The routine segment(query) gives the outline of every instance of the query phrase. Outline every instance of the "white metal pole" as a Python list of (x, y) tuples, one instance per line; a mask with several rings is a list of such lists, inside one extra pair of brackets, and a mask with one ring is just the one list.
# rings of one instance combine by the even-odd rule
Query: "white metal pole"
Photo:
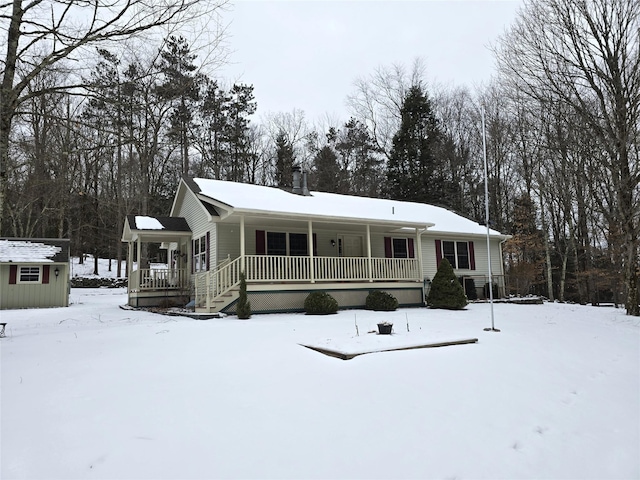
[(489, 292), (491, 316), (491, 329), (484, 329), (487, 330), (496, 331), (494, 323), (493, 292), (492, 267), (491, 262), (490, 237), (489, 210), (488, 181), (488, 171), (487, 158), (486, 139), (485, 116), (484, 106), (481, 111), (482, 123), (483, 152), (484, 156), (484, 170), (485, 202), (486, 241), (487, 243), (488, 268), (489, 284)]

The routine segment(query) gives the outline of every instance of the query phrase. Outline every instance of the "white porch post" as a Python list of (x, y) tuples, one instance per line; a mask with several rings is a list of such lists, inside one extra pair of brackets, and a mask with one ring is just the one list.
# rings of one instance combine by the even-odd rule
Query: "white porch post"
[(140, 235), (138, 235), (137, 240), (137, 252), (138, 272), (140, 272), (142, 264), (141, 259), (141, 244)]
[(127, 268), (128, 285), (129, 291), (130, 293), (132, 289), (132, 283), (133, 261), (133, 242), (129, 240), (128, 245)]
[(367, 248), (367, 260), (368, 270), (369, 282), (373, 282), (372, 268), (371, 247), (371, 243), (370, 226), (368, 223), (366, 226)]
[(308, 246), (310, 262), (309, 268), (310, 278), (310, 283), (315, 283), (314, 263), (313, 248), (313, 240), (312, 221), (308, 220)]
[(424, 276), (422, 260), (421, 236), (421, 234), (420, 229), (416, 228), (416, 239), (417, 257), (419, 264), (419, 272), (420, 276), (423, 280), (424, 282)]
[(243, 214), (240, 218), (240, 245), (241, 267), (241, 272), (246, 274), (245, 269), (246, 269), (245, 260), (245, 219)]

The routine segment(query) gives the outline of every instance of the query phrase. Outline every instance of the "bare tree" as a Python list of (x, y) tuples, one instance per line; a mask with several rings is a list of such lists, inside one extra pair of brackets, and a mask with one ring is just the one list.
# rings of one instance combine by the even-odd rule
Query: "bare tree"
[(347, 97), (347, 103), (350, 107), (352, 116), (366, 125), (375, 140), (377, 148), (388, 157), (392, 144), (392, 139), (400, 127), (402, 106), (408, 90), (413, 86), (424, 86), (424, 62), (419, 58), (414, 61), (410, 72), (401, 64), (395, 64), (389, 67), (379, 67), (371, 76), (358, 78), (354, 83), (355, 92)]
[(69, 84), (52, 86), (45, 89), (28, 89), (33, 81), (45, 70), (60, 67), (70, 60), (79, 60), (82, 52), (86, 54), (87, 48), (95, 45), (120, 41), (164, 27), (171, 29), (205, 15), (211, 14), (224, 6), (227, 0), (173, 0), (160, 2), (143, 0), (117, 0), (110, 2), (75, 0), (11, 0), (0, 4), (0, 44), (6, 53), (0, 60), (2, 71), (0, 87), (0, 223), (4, 215), (4, 209), (10, 134), (12, 123), (21, 104), (34, 97), (54, 91), (72, 88)]
[(640, 230), (640, 204), (638, 184), (640, 176), (637, 147), (640, 135), (640, 4), (637, 0), (527, 0), (513, 26), (500, 40), (495, 50), (500, 70), (511, 83), (512, 87), (542, 101), (551, 96), (571, 107), (598, 140), (601, 148), (606, 152), (605, 167), (615, 193), (615, 211), (623, 242), (623, 259), (626, 290), (626, 310), (629, 315), (640, 315), (638, 291), (638, 254)]

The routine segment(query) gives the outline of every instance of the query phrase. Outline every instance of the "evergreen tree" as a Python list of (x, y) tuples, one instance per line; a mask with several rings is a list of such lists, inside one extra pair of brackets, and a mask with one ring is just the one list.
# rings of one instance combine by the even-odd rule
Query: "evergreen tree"
[(295, 156), (293, 147), (289, 141), (286, 132), (281, 129), (275, 139), (276, 150), (275, 167), (275, 182), (278, 187), (283, 188), (292, 188), (292, 169), (295, 162)]
[(236, 308), (236, 313), (239, 319), (249, 319), (252, 315), (250, 302), (248, 300), (247, 296), (246, 277), (243, 271), (240, 275), (240, 280), (239, 297)]
[(189, 170), (189, 161), (188, 157), (189, 145), (189, 132), (192, 122), (194, 103), (199, 97), (199, 84), (202, 78), (194, 73), (197, 68), (193, 62), (197, 56), (192, 54), (187, 41), (182, 37), (170, 36), (166, 44), (165, 49), (160, 52), (160, 58), (159, 67), (164, 76), (164, 82), (157, 86), (157, 92), (160, 97), (171, 100), (175, 103), (170, 117), (171, 125), (171, 137), (175, 139), (180, 147), (180, 154), (182, 162), (182, 172), (185, 176)]
[(336, 154), (330, 145), (326, 145), (318, 151), (313, 160), (312, 177), (314, 189), (322, 192), (337, 193), (337, 180), (340, 174), (340, 168), (338, 164)]
[(456, 277), (448, 260), (443, 258), (432, 282), (431, 288), (427, 300), (427, 305), (432, 308), (451, 309), (463, 309), (468, 303), (463, 287)]
[(199, 117), (198, 133), (195, 146), (199, 150), (201, 157), (200, 175), (207, 176), (214, 179), (221, 179), (227, 155), (228, 145), (226, 141), (226, 134), (229, 120), (228, 113), (230, 98), (227, 92), (219, 86), (217, 81), (205, 78), (198, 110)]
[(226, 132), (226, 140), (228, 143), (228, 154), (225, 179), (227, 180), (239, 182), (245, 181), (245, 174), (247, 169), (247, 165), (250, 161), (250, 116), (254, 114), (257, 107), (253, 93), (253, 85), (234, 84), (229, 93), (228, 116), (228, 120)]
[(451, 182), (446, 178), (442, 160), (439, 156), (443, 151), (443, 136), (433, 110), (431, 101), (420, 85), (413, 85), (405, 96), (401, 112), (401, 123), (399, 131), (395, 134), (386, 173), (387, 180), (386, 191), (389, 198), (409, 201), (447, 205), (450, 194)]
[(339, 156), (340, 176), (338, 180), (338, 192), (343, 193), (350, 193), (367, 196), (378, 196), (379, 192), (382, 159), (372, 137), (364, 124), (355, 119), (351, 118), (337, 136), (335, 145), (335, 149)]

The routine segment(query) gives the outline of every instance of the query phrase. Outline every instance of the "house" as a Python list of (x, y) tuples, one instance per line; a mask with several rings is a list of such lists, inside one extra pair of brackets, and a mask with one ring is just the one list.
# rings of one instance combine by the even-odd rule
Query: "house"
[(69, 282), (70, 274), (69, 259), (70, 241), (65, 239), (12, 238), (0, 238), (0, 309), (51, 307), (66, 307), (69, 303)]
[[(130, 216), (126, 218), (122, 240), (129, 243), (129, 301), (131, 306), (149, 306), (188, 295), (195, 303), (196, 311), (233, 313), (238, 296), (240, 273), (245, 272), (248, 296), (253, 312), (302, 311), (305, 297), (313, 290), (327, 291), (337, 299), (341, 308), (362, 307), (369, 290), (384, 290), (394, 295), (402, 306), (424, 305), (425, 294), (442, 258), (449, 260), (458, 276), (465, 277), (465, 288), (481, 296), (488, 283), (487, 228), (443, 208), (426, 204), (308, 191), (298, 172), (294, 177), (294, 191), (263, 186), (199, 178), (183, 178), (178, 186), (169, 217)], [(509, 236), (490, 230), (492, 272), (500, 293), (504, 295), (504, 271), (502, 259), (502, 244)], [(149, 250), (167, 250), (165, 268), (150, 268), (145, 265), (144, 245), (150, 243)], [(136, 258), (145, 268), (133, 269)]]

